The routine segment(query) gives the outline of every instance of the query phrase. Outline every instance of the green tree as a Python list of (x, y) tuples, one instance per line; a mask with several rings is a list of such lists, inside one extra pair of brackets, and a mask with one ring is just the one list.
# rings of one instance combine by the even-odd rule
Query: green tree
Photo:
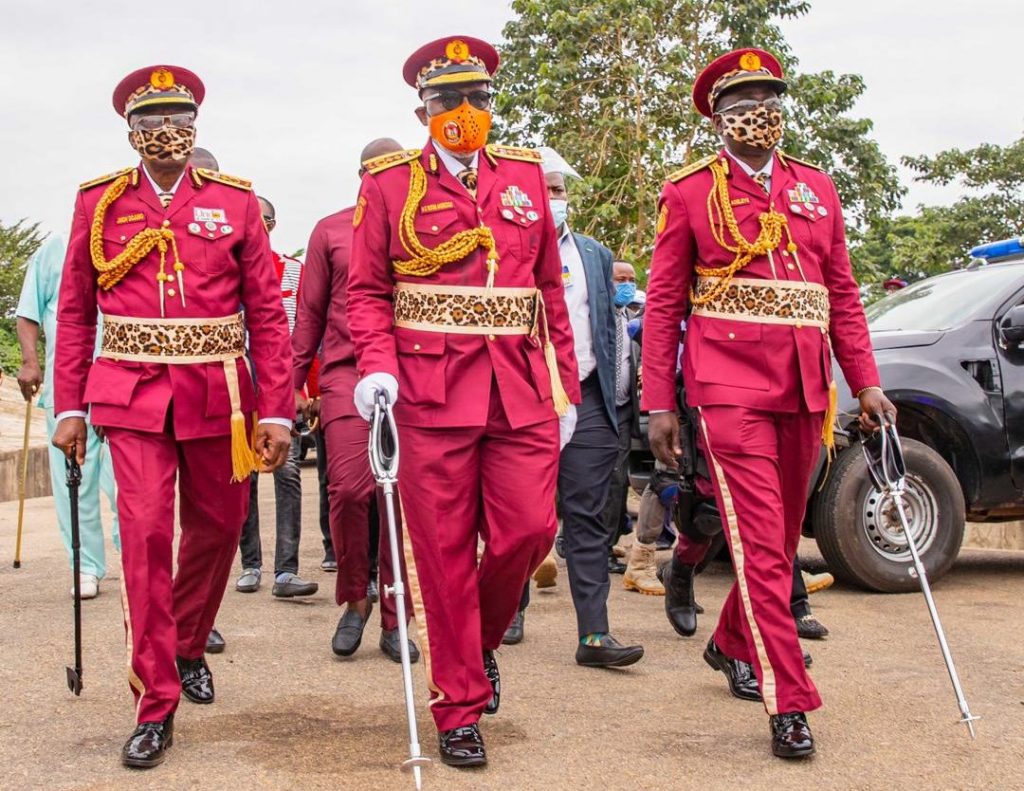
[(797, 74), (797, 62), (777, 23), (808, 13), (810, 2), (794, 0), (512, 0), (515, 18), (505, 26), (497, 108), (500, 121), (495, 136), (513, 144), (553, 146), (584, 175), (573, 191), (574, 225), (609, 245), (619, 256), (643, 263), (651, 251), (657, 197), (667, 172), (718, 148), (709, 123), (692, 109), (690, 90), (697, 73), (714, 57), (734, 47), (757, 46), (776, 52), (791, 78), (786, 151), (824, 166), (834, 177), (854, 232), (898, 207), (901, 191), (896, 174), (869, 136), (872, 122), (847, 116), (865, 87), (856, 75)]
[(0, 222), (0, 369), (7, 373), (15, 373), (20, 366), (21, 358), (15, 331), (15, 313), (24, 277), (26, 263), (45, 237), (39, 232), (38, 223), (29, 224), (23, 218), (10, 226)]

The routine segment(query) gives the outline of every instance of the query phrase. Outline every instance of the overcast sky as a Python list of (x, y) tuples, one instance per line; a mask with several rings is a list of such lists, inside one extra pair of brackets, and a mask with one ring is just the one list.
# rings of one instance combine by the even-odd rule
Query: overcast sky
[[(511, 13), (506, 0), (378, 0), (372, 3), (313, 0), (149, 4), (119, 0), (50, 0), (43, 2), (0, 0), (0, 151), (0, 220), (7, 224), (22, 217), (40, 221), (45, 230), (67, 231), (77, 183), (136, 162), (126, 139), (124, 121), (114, 113), (110, 98), (114, 85), (131, 70), (158, 62), (186, 66), (202, 76), (208, 92), (198, 123), (198, 144), (213, 150), (225, 172), (252, 179), (279, 211), (274, 247), (285, 253), (304, 246), (315, 220), (354, 202), (358, 153), (368, 139), (391, 135), (408, 147), (421, 147), (426, 134), (412, 113), (416, 97), (401, 79), (401, 65), (412, 50), (431, 39), (457, 32), (495, 41)], [(831, 70), (863, 74), (868, 89), (857, 113), (875, 119), (875, 137), (893, 163), (903, 154), (932, 153), (946, 148), (1011, 142), (1024, 132), (1017, 36), (1024, 18), (1020, 0), (932, 0), (813, 0), (811, 14), (785, 27), (803, 71)], [(956, 192), (912, 185), (907, 205), (955, 200)]]

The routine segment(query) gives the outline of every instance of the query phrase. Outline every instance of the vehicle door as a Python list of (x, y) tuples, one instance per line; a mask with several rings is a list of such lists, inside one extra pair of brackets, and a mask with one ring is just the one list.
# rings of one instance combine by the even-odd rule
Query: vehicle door
[(1024, 492), (1024, 289), (1019, 289), (1002, 307), (996, 316), (994, 330), (995, 344), (1003, 395), (1004, 418), (1010, 455), (1012, 478), (1017, 489)]

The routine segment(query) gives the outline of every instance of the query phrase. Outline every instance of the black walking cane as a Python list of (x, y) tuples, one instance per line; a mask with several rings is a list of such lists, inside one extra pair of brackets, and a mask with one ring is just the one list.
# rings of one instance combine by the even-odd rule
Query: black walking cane
[(70, 502), (71, 524), (71, 538), (73, 561), (74, 625), (75, 647), (75, 667), (66, 667), (68, 687), (76, 696), (80, 696), (83, 686), (81, 626), (80, 536), (79, 519), (79, 488), (82, 478), (81, 468), (74, 457), (74, 449), (70, 455), (66, 456), (66, 481)]
[(908, 523), (903, 500), (906, 472), (906, 467), (899, 439), (894, 423), (879, 414), (874, 417), (874, 422), (881, 428), (869, 434), (861, 431), (861, 443), (869, 474), (874, 488), (880, 493), (891, 497), (896, 508), (912, 559), (914, 568), (924, 596), (961, 715), (960, 722), (966, 725), (972, 739), (975, 735), (974, 721), (981, 718), (971, 715), (953, 660), (932, 594), (926, 571), (916, 545), (916, 539)]

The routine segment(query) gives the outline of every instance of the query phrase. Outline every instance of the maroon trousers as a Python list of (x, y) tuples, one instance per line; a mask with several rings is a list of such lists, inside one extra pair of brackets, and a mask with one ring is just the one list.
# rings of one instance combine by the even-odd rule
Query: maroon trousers
[[(117, 487), (117, 502), (121, 527), (122, 597), (128, 654), (128, 679), (136, 701), (136, 722), (161, 721), (177, 709), (181, 686), (174, 658), (200, 659), (224, 594), (248, 505), (250, 481), (231, 483), (230, 436), (178, 441), (170, 428), (163, 433), (148, 433), (112, 427), (106, 429)], [(179, 486), (181, 535), (177, 560), (177, 572), (172, 579), (175, 494), (175, 484)]]
[[(323, 427), (328, 459), (327, 468), (331, 535), (338, 567), (335, 595), (338, 606), (366, 598), (369, 579), (369, 530), (368, 517), (370, 498), (375, 496), (376, 484), (370, 469), (368, 456), (369, 424), (358, 416), (343, 416), (330, 421)], [(394, 580), (385, 510), (381, 501), (378, 559), (382, 588), (392, 584)], [(398, 624), (393, 597), (389, 596), (382, 590), (380, 598), (381, 624), (384, 630), (394, 630)]]
[[(823, 412), (778, 413), (733, 406), (706, 406), (699, 409), (701, 442), (713, 480), (716, 498), (737, 578), (724, 604), (713, 639), (727, 656), (750, 663), (755, 668), (767, 713), (807, 712), (821, 707), (820, 697), (804, 666), (801, 649), (790, 607), (793, 566), (804, 516), (809, 479), (820, 451)], [(701, 562), (710, 542), (696, 543), (681, 534), (676, 556), (689, 566)]]
[[(443, 731), (477, 722), (492, 692), (483, 670), (482, 651), (496, 649), (516, 612), (524, 584), (551, 547), (557, 527), (554, 506), (559, 447), (557, 419), (512, 430), (501, 405), (497, 387), (492, 387), (487, 426), (460, 428), (426, 428), (404, 424), (399, 427), (401, 454), (399, 482), (406, 535), (405, 557), (436, 728)], [(477, 545), (481, 538), (485, 545), (481, 562), (477, 563)]]

